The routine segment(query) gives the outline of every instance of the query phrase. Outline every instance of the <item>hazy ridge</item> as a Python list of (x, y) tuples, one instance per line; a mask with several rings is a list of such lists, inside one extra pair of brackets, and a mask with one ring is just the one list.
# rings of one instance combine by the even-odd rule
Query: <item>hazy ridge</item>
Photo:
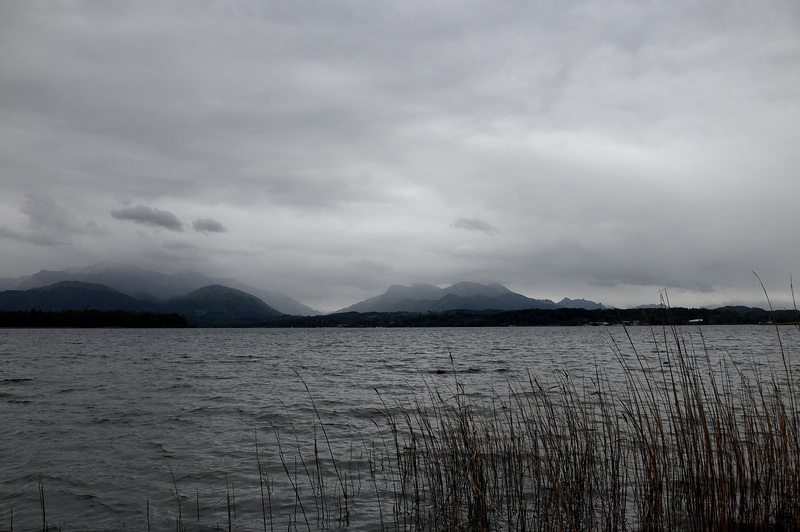
[[(43, 311), (52, 312), (91, 310), (110, 312), (177, 314), (194, 326), (257, 326), (261, 325), (310, 326), (442, 326), (578, 324), (639, 321), (638, 314), (611, 308), (589, 300), (564, 298), (557, 303), (547, 299), (534, 299), (514, 292), (499, 283), (487, 284), (461, 282), (442, 288), (430, 284), (392, 285), (382, 294), (362, 301), (325, 316), (281, 293), (255, 289), (234, 280), (217, 280), (197, 273), (165, 274), (129, 267), (96, 267), (59, 271), (43, 270), (30, 276), (0, 280), (0, 311), (11, 312)], [(723, 323), (760, 322), (770, 320), (763, 310), (746, 307), (723, 307), (712, 313), (681, 314), (681, 319), (686, 322)]]

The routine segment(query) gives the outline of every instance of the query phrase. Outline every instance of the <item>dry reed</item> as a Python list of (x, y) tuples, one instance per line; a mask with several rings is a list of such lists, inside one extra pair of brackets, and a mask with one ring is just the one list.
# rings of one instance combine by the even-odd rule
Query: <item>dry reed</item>
[[(563, 370), (546, 379), (529, 373), (485, 398), (472, 400), (454, 368), (450, 378), (436, 385), (426, 381), (422, 392), (390, 401), (377, 392), (381, 406), (373, 422), (375, 433), (351, 445), (350, 457), (337, 456), (321, 415), (307, 386), (312, 412), (311, 442), (304, 442), (290, 421), (294, 443), (289, 446), (275, 428), (276, 457), (267, 455), (255, 441), (261, 501), (259, 508), (263, 529), (322, 530), (364, 527), (360, 519), (365, 513), (380, 520), (369, 528), (399, 531), (635, 531), (692, 530), (709, 531), (800, 531), (800, 387), (794, 375), (795, 362), (780, 342), (781, 366), (761, 371), (755, 361), (744, 369), (730, 357), (711, 357), (699, 327), (699, 341), (693, 340), (676, 327), (652, 328), (655, 353), (642, 354), (629, 334), (625, 342), (609, 341), (621, 372), (610, 372), (598, 363), (582, 378)], [(295, 499), (288, 525), (278, 525), (274, 514), (274, 478), (269, 477), (264, 462), (278, 459)], [(234, 486), (226, 481), (228, 530), (233, 530), (237, 513)], [(187, 530), (177, 481), (170, 468), (177, 510), (175, 530)], [(42, 529), (48, 530), (43, 487), (39, 478)], [(195, 492), (198, 522), (200, 517), (199, 493)], [(150, 529), (150, 504), (147, 500), (147, 525)]]
[(389, 437), (383, 440), (387, 460), (394, 463), (385, 472), (394, 499), (392, 528), (402, 530), (512, 530), (527, 531), (600, 530), (605, 531), (650, 530), (800, 530), (800, 446), (798, 388), (787, 353), (782, 353), (783, 368), (766, 375), (745, 372), (728, 360), (711, 361), (705, 346), (690, 345), (676, 328), (664, 328), (664, 347), (658, 351), (658, 370), (650, 369), (632, 341), (626, 346), (612, 344), (625, 376), (624, 386), (611, 382), (603, 367), (596, 367), (592, 378), (575, 382), (569, 373), (562, 373), (546, 383), (529, 374), (527, 380), (510, 382), (506, 391), (480, 403), (471, 402), (457, 378), (450, 386), (428, 386), (426, 395), (384, 406), (382, 415)]

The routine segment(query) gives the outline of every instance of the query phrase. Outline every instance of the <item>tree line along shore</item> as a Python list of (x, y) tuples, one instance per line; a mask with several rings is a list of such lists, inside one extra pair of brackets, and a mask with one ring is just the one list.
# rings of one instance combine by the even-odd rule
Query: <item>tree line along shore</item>
[(148, 312), (129, 312), (120, 310), (104, 311), (85, 309), (83, 310), (69, 310), (57, 312), (36, 310), (24, 311), (0, 311), (0, 327), (5, 328), (184, 328), (190, 326), (185, 317), (175, 314), (164, 314)]
[[(527, 326), (679, 325), (795, 324), (800, 323), (800, 313), (796, 310), (769, 311), (748, 307), (725, 307), (716, 309), (659, 307), (628, 309), (590, 309), (571, 308), (500, 311), (390, 312), (372, 312), (368, 313), (350, 312), (316, 316), (282, 316), (260, 323), (243, 323), (239, 326), (256, 327), (314, 328), (321, 327), (494, 327)], [(184, 328), (194, 326), (186, 317), (175, 313), (133, 312), (119, 310), (103, 311), (86, 309), (61, 311), (0, 311), (0, 328), (112, 328)], [(219, 326), (237, 326), (228, 322)]]

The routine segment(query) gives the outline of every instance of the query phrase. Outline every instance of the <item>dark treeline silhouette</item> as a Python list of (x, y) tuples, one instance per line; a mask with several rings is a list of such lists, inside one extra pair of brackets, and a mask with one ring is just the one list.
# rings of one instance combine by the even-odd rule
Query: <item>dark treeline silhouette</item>
[[(227, 327), (415, 327), (486, 327), (541, 326), (628, 325), (676, 325), (699, 324), (722, 325), (776, 323), (781, 324), (796, 324), (800, 322), (800, 313), (796, 310), (769, 311), (746, 307), (727, 307), (715, 309), (677, 308), (600, 309), (592, 310), (576, 308), (534, 309), (511, 311), (478, 311), (460, 310), (440, 312), (350, 312), (319, 316), (278, 316), (267, 322), (253, 323), (225, 323)], [(183, 315), (168, 313), (88, 310), (40, 311), (0, 311), (0, 328), (45, 328), (49, 327), (86, 328), (120, 327), (127, 328), (180, 328), (193, 326)]]
[(797, 323), (799, 313), (794, 310), (784, 310), (772, 312), (761, 309), (745, 307), (725, 307), (716, 309), (664, 308), (604, 309), (591, 310), (578, 308), (536, 309), (509, 311), (471, 311), (367, 313), (349, 312), (321, 316), (289, 317), (265, 324), (272, 327), (491, 327), (514, 326), (571, 326), (594, 325), (655, 325)]
[(25, 311), (0, 311), (0, 327), (13, 328), (100, 328), (112, 327), (133, 328), (178, 328), (189, 327), (188, 323), (184, 317), (176, 314), (164, 314), (148, 312), (105, 311), (91, 310), (71, 310), (56, 312), (35, 310)]

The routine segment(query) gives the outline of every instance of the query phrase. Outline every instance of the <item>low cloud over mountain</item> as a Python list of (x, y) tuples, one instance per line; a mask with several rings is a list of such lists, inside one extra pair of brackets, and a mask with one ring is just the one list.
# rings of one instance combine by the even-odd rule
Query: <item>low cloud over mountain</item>
[(422, 284), (415, 284), (411, 286), (393, 285), (383, 294), (360, 302), (340, 310), (339, 312), (388, 312), (409, 311), (418, 312), (458, 310), (513, 310), (569, 308), (604, 308), (601, 304), (583, 300), (571, 300), (566, 298), (557, 304), (548, 299), (533, 299), (511, 291), (504, 286), (496, 283), (488, 285), (468, 282), (460, 282), (443, 289), (432, 285)]
[(35, 310), (49, 312), (61, 312), (71, 310), (84, 310), (142, 312), (181, 315), (193, 326), (229, 326), (258, 325), (285, 316), (253, 295), (231, 288), (219, 285), (206, 286), (181, 296), (173, 297), (164, 301), (140, 300), (104, 285), (77, 281), (61, 281), (51, 285), (23, 290), (9, 290), (0, 292), (0, 311), (24, 311)]
[(186, 272), (174, 274), (166, 274), (125, 265), (100, 264), (95, 266), (58, 271), (42, 270), (33, 275), (16, 278), (0, 279), (0, 290), (23, 290), (45, 286), (64, 281), (76, 281), (93, 284), (101, 284), (138, 299), (153, 301), (163, 301), (173, 297), (182, 296), (192, 291), (211, 285), (224, 285), (254, 295), (282, 313), (294, 315), (314, 315), (320, 313), (315, 310), (278, 291), (260, 289), (232, 279), (213, 278), (194, 272)]

